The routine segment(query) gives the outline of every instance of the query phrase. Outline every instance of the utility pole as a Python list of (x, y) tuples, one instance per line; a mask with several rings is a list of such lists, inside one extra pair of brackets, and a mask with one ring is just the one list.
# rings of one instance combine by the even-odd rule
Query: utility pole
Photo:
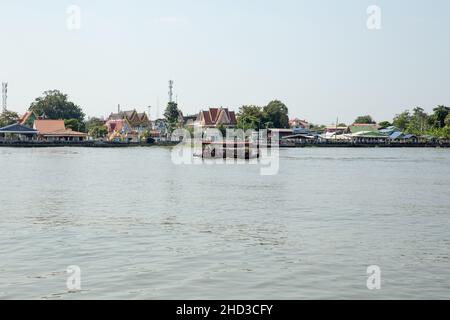
[(336, 122), (336, 126), (335, 137), (335, 142), (337, 139), (338, 125), (339, 119), (337, 116)]

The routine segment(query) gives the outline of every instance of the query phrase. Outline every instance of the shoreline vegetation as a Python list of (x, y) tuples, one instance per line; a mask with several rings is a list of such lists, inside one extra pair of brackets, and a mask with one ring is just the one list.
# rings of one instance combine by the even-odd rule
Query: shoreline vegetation
[(202, 139), (214, 141), (218, 131), (224, 136), (227, 129), (259, 132), (267, 130), (269, 139), (278, 134), (281, 148), (306, 147), (448, 147), (450, 143), (450, 108), (444, 105), (437, 105), (430, 114), (420, 107), (397, 114), (391, 121), (375, 121), (371, 115), (359, 116), (352, 124), (340, 123), (338, 118), (332, 125), (314, 124), (298, 118), (290, 118), (289, 108), (280, 100), (272, 100), (266, 106), (244, 105), (237, 112), (227, 108), (211, 108), (196, 115), (184, 115), (177, 102), (173, 102), (173, 81), (169, 81), (170, 98), (163, 118), (151, 120), (150, 112), (139, 112), (135, 109), (124, 111), (119, 104), (116, 112), (112, 112), (108, 117), (95, 117), (87, 119), (82, 107), (69, 100), (69, 96), (58, 90), (50, 90), (45, 92), (31, 103), (28, 109), (22, 116), (5, 108), (0, 115), (0, 147), (101, 147), (106, 148), (148, 146), (172, 146), (181, 142), (180, 137), (174, 138), (178, 129), (184, 130), (192, 135), (197, 129), (201, 129)]

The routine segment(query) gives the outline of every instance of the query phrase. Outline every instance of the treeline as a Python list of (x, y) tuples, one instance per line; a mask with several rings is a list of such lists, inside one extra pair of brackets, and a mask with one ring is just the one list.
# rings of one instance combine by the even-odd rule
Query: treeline
[[(85, 115), (81, 107), (69, 100), (67, 95), (57, 90), (45, 91), (43, 95), (30, 104), (29, 110), (34, 112), (38, 116), (43, 116), (47, 119), (65, 119), (66, 127), (75, 131), (88, 132), (91, 136), (99, 138), (107, 135), (107, 129), (103, 121), (97, 118), (85, 119)], [(386, 120), (378, 124), (383, 128), (393, 125), (403, 132), (418, 135), (431, 135), (440, 138), (450, 138), (450, 108), (443, 105), (433, 108), (433, 113), (428, 114), (420, 107), (405, 111), (395, 116), (392, 122)], [(246, 105), (241, 107), (237, 115), (238, 128), (246, 130), (251, 129), (255, 130), (269, 128), (289, 128), (289, 111), (286, 105), (278, 100), (273, 100), (264, 106)], [(170, 131), (178, 126), (180, 114), (177, 103), (169, 103), (165, 113), (165, 117)], [(20, 115), (11, 111), (6, 111), (0, 115), (0, 128), (18, 122)], [(370, 115), (357, 117), (355, 123), (376, 123)], [(318, 131), (323, 130), (325, 126), (312, 125), (312, 128)], [(345, 126), (344, 123), (337, 126)]]
[(252, 105), (248, 106), (241, 106), (237, 115), (237, 123), (238, 128), (246, 130), (250, 129), (255, 130), (270, 128), (289, 128), (289, 112), (287, 106), (279, 100), (270, 101), (266, 106), (261, 107)]
[[(89, 133), (92, 136), (98, 138), (106, 136), (108, 132), (104, 122), (97, 118), (85, 119), (85, 115), (81, 107), (69, 100), (67, 95), (57, 90), (51, 90), (43, 93), (43, 96), (36, 98), (31, 104), (28, 110), (35, 113), (35, 115), (45, 117), (45, 119), (56, 120), (64, 119), (66, 128), (76, 131)], [(0, 116), (0, 127), (2, 127), (19, 122), (20, 116), (15, 112), (11, 111), (7, 111)]]
[[(450, 138), (450, 108), (443, 105), (439, 105), (433, 109), (433, 113), (429, 114), (425, 112), (423, 108), (417, 107), (411, 110), (406, 110), (401, 113), (396, 115), (392, 121), (384, 121), (379, 123), (380, 127), (385, 128), (390, 126), (394, 126), (405, 133), (417, 135), (430, 135), (439, 138)], [(371, 116), (361, 116), (356, 119), (354, 123), (376, 123)]]

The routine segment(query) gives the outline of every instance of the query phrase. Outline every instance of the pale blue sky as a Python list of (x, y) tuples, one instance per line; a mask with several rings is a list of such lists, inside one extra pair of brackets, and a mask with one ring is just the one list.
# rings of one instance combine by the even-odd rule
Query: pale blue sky
[[(341, 121), (350, 122), (360, 114), (371, 114), (379, 121), (392, 119), (393, 115), (418, 104), (429, 111), (437, 104), (450, 104), (450, 0), (341, 0), (190, 0), (141, 0), (118, 1), (92, 0), (50, 1), (0, 0), (0, 80), (9, 82), (9, 105), (14, 111), (23, 112), (33, 99), (48, 89), (59, 89), (69, 94), (72, 100), (83, 106), (88, 116), (105, 116), (116, 110), (119, 103), (125, 108), (133, 107), (144, 112), (147, 105), (154, 106), (151, 117), (155, 117), (158, 97), (161, 115), (167, 101), (167, 81), (173, 78), (180, 106), (185, 114), (194, 113), (207, 106), (227, 106), (236, 110), (243, 104), (264, 104), (277, 97), (288, 105), (291, 117), (301, 117), (315, 123), (333, 123), (338, 115)], [(367, 30), (367, 6), (377, 4), (382, 10), (382, 30), (374, 31)], [(82, 9), (81, 31), (68, 31), (66, 8), (74, 3)]]

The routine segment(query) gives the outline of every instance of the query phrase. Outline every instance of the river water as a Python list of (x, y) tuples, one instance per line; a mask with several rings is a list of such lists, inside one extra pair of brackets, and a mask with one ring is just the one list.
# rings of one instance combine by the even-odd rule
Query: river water
[[(72, 148), (24, 149), (0, 148), (0, 299), (352, 299), (450, 299), (450, 149), (359, 149), (321, 148), (285, 149), (280, 151), (280, 172), (275, 176), (262, 176), (258, 165), (173, 165), (170, 148), (146, 148), (104, 149)], [(68, 266), (78, 266), (81, 271), (81, 291), (71, 292), (66, 286)], [(381, 290), (367, 290), (367, 267), (377, 265), (381, 271)]]

